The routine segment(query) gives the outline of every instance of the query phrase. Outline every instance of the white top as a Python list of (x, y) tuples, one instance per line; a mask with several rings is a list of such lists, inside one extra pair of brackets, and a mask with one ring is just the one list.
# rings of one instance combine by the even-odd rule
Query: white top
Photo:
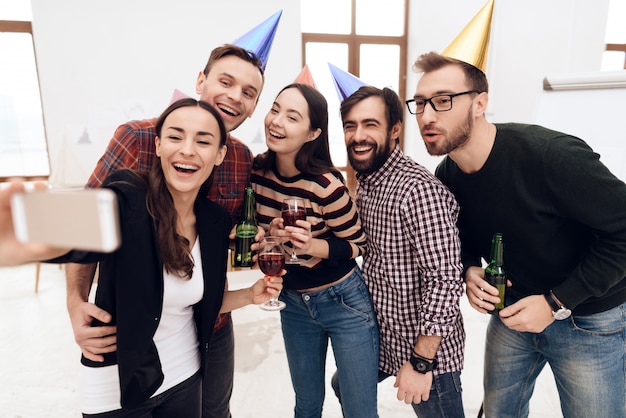
[[(186, 280), (163, 271), (164, 289), (162, 315), (153, 339), (155, 343), (164, 375), (163, 383), (152, 396), (162, 393), (189, 378), (200, 369), (200, 356), (197, 332), (193, 316), (193, 305), (199, 302), (203, 296), (204, 284), (199, 241), (196, 239), (191, 253), (195, 264), (191, 280)], [(114, 365), (103, 367), (89, 367), (82, 365), (80, 374), (81, 400), (81, 412), (91, 414), (112, 411), (121, 408), (118, 366)]]

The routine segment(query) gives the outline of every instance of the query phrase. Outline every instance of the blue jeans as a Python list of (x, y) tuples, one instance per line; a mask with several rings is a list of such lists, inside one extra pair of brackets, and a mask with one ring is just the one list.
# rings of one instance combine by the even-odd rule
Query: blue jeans
[(139, 407), (131, 409), (126, 408), (108, 412), (93, 414), (82, 414), (83, 418), (159, 418), (182, 417), (198, 417), (201, 412), (201, 389), (202, 381), (200, 373), (196, 373), (191, 377), (166, 391), (147, 400)]
[(291, 290), (282, 290), (280, 298), (288, 305), (281, 311), (282, 329), (291, 378), (296, 397), (294, 416), (298, 418), (321, 418), (325, 391), (325, 368), (327, 348), (330, 339), (344, 397), (342, 407), (344, 418), (358, 418), (377, 417), (377, 371), (379, 351), (378, 328), (375, 314), (368, 290), (362, 278), (361, 271), (357, 268), (349, 277), (336, 285), (320, 291), (304, 293)]
[(626, 303), (607, 311), (589, 316), (576, 316), (560, 321), (555, 321), (541, 333), (520, 333), (507, 328), (497, 316), (492, 316), (487, 330), (485, 358), (484, 398), (485, 418), (527, 417), (529, 413), (529, 403), (537, 377), (547, 362), (551, 367), (559, 394), (563, 416), (567, 418), (576, 417), (593, 418), (626, 417)]
[(229, 318), (228, 323), (214, 332), (211, 337), (209, 351), (205, 359), (206, 374), (203, 382), (202, 401), (202, 418), (230, 418), (231, 414), (229, 408), (229, 404), (233, 388), (234, 364), (234, 336), (232, 318)]
[[(433, 376), (433, 382), (428, 400), (419, 404), (412, 403), (412, 406), (417, 416), (421, 418), (465, 418), (462, 400), (462, 394), (460, 376), (460, 372), (453, 372)], [(332, 379), (332, 386), (341, 403), (340, 384), (334, 375)], [(383, 371), (378, 371), (378, 381), (380, 382), (391, 376)]]

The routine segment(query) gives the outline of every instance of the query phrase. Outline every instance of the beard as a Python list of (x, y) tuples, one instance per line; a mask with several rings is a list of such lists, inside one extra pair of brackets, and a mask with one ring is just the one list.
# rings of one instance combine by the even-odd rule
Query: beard
[(441, 143), (429, 142), (424, 141), (426, 147), (429, 154), (433, 156), (440, 156), (448, 154), (452, 151), (463, 147), (468, 141), (474, 124), (474, 121), (471, 106), (464, 121), (458, 126), (453, 129)]
[[(378, 170), (387, 160), (393, 149), (391, 145), (393, 141), (391, 138), (391, 133), (388, 131), (385, 143), (379, 150), (378, 143), (365, 141), (358, 143), (352, 143), (348, 149), (348, 160), (355, 171), (361, 174), (370, 174)], [(373, 155), (367, 160), (358, 160), (353, 153), (353, 147), (364, 144), (373, 145)]]

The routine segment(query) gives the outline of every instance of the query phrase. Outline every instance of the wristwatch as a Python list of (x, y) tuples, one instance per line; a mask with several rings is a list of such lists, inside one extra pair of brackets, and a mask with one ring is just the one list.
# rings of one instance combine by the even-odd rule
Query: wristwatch
[(416, 356), (415, 354), (411, 354), (409, 361), (411, 364), (414, 370), (422, 374), (425, 374), (432, 371), (436, 368), (437, 364), (437, 360), (435, 359), (430, 360), (420, 356)]
[(553, 313), (553, 317), (557, 320), (563, 320), (571, 316), (571, 310), (568, 309), (560, 304), (555, 297), (552, 292), (553, 291), (549, 291), (544, 294), (544, 296), (550, 307)]

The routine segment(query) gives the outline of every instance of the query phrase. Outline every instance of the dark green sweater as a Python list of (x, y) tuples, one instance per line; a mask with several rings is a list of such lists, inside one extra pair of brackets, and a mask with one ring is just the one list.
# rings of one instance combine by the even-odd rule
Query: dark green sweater
[(599, 161), (599, 157), (583, 140), (538, 126), (518, 124), (496, 124), (497, 132), (493, 148), (484, 166), (476, 173), (465, 175), (448, 156), (441, 162), (435, 173), (453, 192), (461, 207), (458, 225), (461, 236), (464, 267), (481, 266), (480, 258), (488, 259), (492, 234), (502, 231), (504, 239), (504, 263), (507, 274), (513, 285), (509, 292), (519, 298), (553, 289), (556, 296), (577, 315), (586, 315), (604, 311), (619, 305), (626, 299), (626, 186)]

